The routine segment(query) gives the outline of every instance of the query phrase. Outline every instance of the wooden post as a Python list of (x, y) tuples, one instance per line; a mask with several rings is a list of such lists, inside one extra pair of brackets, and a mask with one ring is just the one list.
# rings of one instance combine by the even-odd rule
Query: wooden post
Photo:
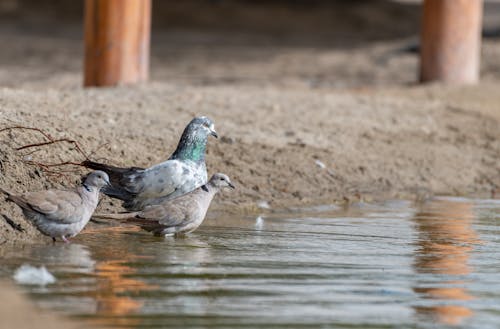
[(476, 83), (479, 78), (479, 66), (483, 0), (424, 0), (423, 17), (421, 36), (420, 71), (420, 82), (437, 81), (461, 84)]
[(151, 14), (151, 0), (85, 0), (85, 25), (84, 29), (85, 37), (85, 53), (84, 86), (111, 86), (119, 84), (135, 83), (148, 80), (149, 71), (149, 57)]

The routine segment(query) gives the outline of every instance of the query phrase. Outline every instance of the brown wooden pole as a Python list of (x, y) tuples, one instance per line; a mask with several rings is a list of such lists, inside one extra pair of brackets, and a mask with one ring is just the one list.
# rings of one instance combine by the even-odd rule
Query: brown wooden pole
[(85, 55), (84, 86), (109, 86), (141, 82), (148, 80), (149, 69), (150, 28), (151, 22), (151, 0), (85, 0), (85, 18), (84, 23)]
[(421, 36), (420, 71), (420, 82), (437, 81), (461, 84), (476, 83), (479, 78), (479, 66), (483, 0), (424, 0), (423, 17)]

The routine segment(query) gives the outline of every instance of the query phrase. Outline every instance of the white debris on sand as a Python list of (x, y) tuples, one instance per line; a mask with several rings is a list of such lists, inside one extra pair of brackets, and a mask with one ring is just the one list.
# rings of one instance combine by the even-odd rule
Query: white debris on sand
[(257, 207), (263, 209), (269, 209), (271, 208), (268, 202), (264, 200), (262, 200), (257, 202)]
[(263, 217), (259, 215), (256, 219), (255, 226), (255, 228), (259, 230), (263, 228), (264, 223), (264, 219)]
[(326, 166), (323, 162), (319, 160), (315, 160), (315, 164), (321, 169), (325, 169), (326, 167)]
[(51, 284), (56, 282), (56, 278), (43, 266), (38, 268), (33, 266), (24, 264), (19, 268), (16, 271), (13, 277), (16, 282), (21, 284), (38, 285), (44, 285)]

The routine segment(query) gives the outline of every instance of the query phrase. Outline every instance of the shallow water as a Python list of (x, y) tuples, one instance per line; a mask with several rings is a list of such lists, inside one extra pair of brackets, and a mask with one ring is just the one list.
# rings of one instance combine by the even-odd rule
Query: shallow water
[(111, 328), (151, 328), (170, 327), (201, 328), (269, 327), (278, 328), (429, 328), (443, 327), (498, 328), (500, 322), (500, 200), (443, 199), (417, 205), (403, 201), (355, 205), (347, 209), (326, 206), (264, 215), (256, 221), (256, 216), (239, 218), (210, 218), (204, 226), (187, 238), (158, 238), (130, 228), (101, 229), (79, 235), (72, 244), (50, 244), (30, 246), (10, 251), (2, 262), (0, 275), (10, 277), (21, 264), (44, 265), (57, 278), (57, 282), (45, 287), (25, 286), (36, 303), (44, 309), (55, 310), (90, 323), (104, 325)]

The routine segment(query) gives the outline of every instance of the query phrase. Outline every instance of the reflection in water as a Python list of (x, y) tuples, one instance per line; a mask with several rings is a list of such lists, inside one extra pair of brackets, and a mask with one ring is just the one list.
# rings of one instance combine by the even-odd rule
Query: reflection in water
[[(170, 264), (163, 269), (168, 273), (178, 276), (166, 281), (162, 284), (161, 289), (164, 292), (176, 295), (177, 303), (175, 307), (178, 311), (184, 314), (215, 314), (217, 306), (215, 302), (217, 296), (211, 292), (224, 288), (224, 286), (219, 280), (209, 280), (204, 274), (213, 272), (212, 246), (199, 236), (193, 234), (180, 238), (165, 238), (163, 247), (169, 252), (158, 254), (154, 260), (161, 264)], [(188, 295), (178, 295), (179, 291), (190, 291)], [(162, 307), (169, 307), (169, 300), (164, 300)]]
[(210, 245), (202, 239), (194, 235), (177, 238), (166, 237), (161, 247), (169, 251), (167, 252), (158, 254), (156, 257), (158, 262), (164, 264), (182, 264), (183, 271), (190, 270), (188, 271), (198, 272), (202, 269), (202, 264), (212, 262)]
[[(128, 227), (92, 227), (81, 234), (69, 245), (33, 245), (5, 250), (0, 269), (0, 275), (11, 276), (18, 267), (26, 263), (37, 266), (44, 265), (58, 279), (54, 285), (25, 287), (43, 309), (52, 309), (77, 317), (83, 326), (96, 325), (102, 328), (235, 328), (239, 327), (308, 328), (429, 328), (461, 325), (473, 329), (496, 328), (500, 320), (500, 275), (497, 270), (500, 257), (499, 226), (500, 202), (488, 200), (463, 202), (452, 199), (427, 203), (422, 207), (406, 202), (389, 202), (363, 205), (329, 213), (304, 214), (268, 213), (262, 230), (255, 230), (255, 216), (218, 218), (186, 238), (165, 239)], [(478, 247), (476, 233), (485, 243)]]
[[(106, 246), (108, 247), (94, 250), (95, 258), (101, 260), (96, 263), (95, 268), (96, 285), (95, 290), (91, 292), (90, 297), (94, 298), (96, 303), (96, 313), (100, 317), (94, 322), (103, 325), (118, 325), (125, 328), (131, 328), (137, 326), (140, 320), (125, 316), (139, 312), (144, 303), (127, 296), (129, 294), (136, 294), (142, 291), (152, 290), (155, 286), (149, 285), (142, 281), (127, 277), (136, 273), (138, 270), (126, 264), (139, 258), (139, 256), (132, 254), (128, 249)], [(113, 242), (121, 246), (126, 245), (127, 236), (120, 233), (125, 229), (122, 227), (107, 228), (106, 233)]]
[[(464, 287), (465, 282), (458, 278), (470, 274), (472, 269), (468, 263), (469, 255), (473, 248), (473, 244), (478, 242), (477, 236), (472, 227), (472, 222), (474, 218), (473, 209), (471, 203), (460, 203), (441, 200), (427, 203), (416, 214), (414, 218), (418, 235), (417, 243), (418, 247), (414, 267), (418, 273), (444, 274), (457, 277), (457, 279), (437, 282), (419, 282), (419, 286), (413, 290), (425, 298), (445, 301), (444, 305), (440, 305), (415, 308), (418, 314), (435, 317), (441, 323), (451, 325), (461, 324), (467, 318), (473, 315), (473, 311), (464, 306), (458, 305), (461, 301), (473, 299)], [(450, 302), (457, 302), (451, 305)]]
[(124, 277), (135, 272), (132, 268), (123, 264), (126, 260), (113, 260), (109, 261), (99, 262), (96, 266), (97, 285), (94, 298), (97, 304), (96, 314), (101, 315), (101, 324), (118, 324), (121, 326), (132, 327), (138, 324), (138, 320), (133, 319), (123, 316), (139, 311), (142, 306), (142, 303), (122, 294), (127, 293), (151, 289), (151, 287), (141, 281)]
[(87, 247), (83, 245), (75, 243), (67, 244), (52, 244), (42, 245), (32, 249), (30, 256), (33, 259), (37, 259), (43, 264), (51, 266), (61, 266), (74, 268), (78, 268), (78, 272), (91, 273), (94, 271), (95, 262), (92, 257), (91, 253)]

